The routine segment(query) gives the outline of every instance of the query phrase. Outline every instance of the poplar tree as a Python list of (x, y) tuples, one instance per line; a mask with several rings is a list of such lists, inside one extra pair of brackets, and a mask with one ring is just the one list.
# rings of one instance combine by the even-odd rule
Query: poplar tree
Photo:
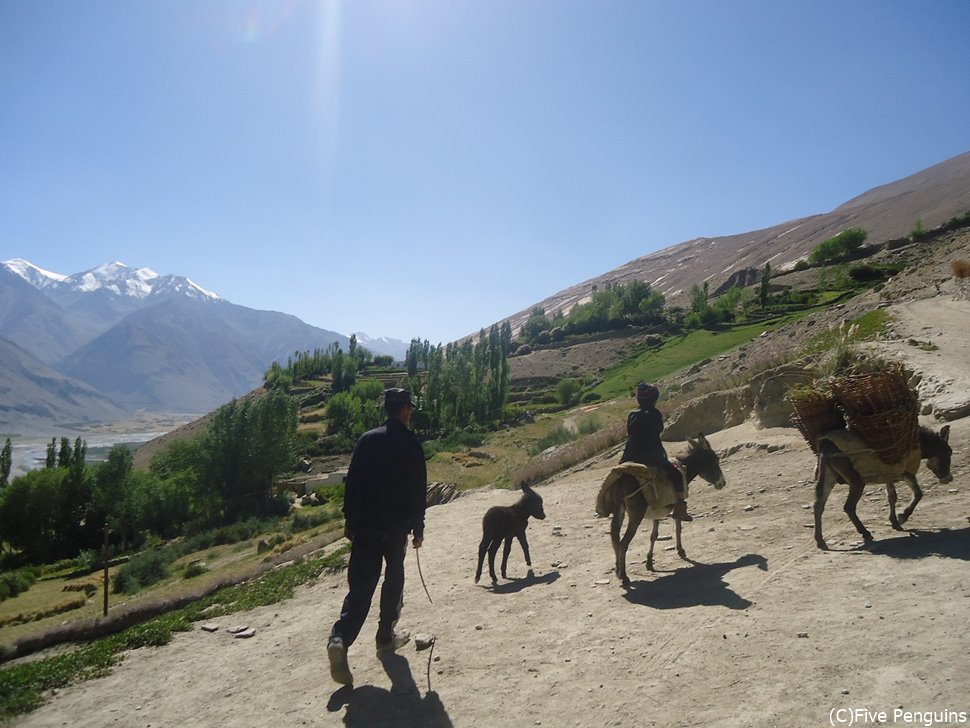
[(4, 446), (0, 455), (0, 486), (5, 486), (7, 485), (12, 466), (12, 444), (10, 438), (6, 438)]
[(73, 455), (69, 439), (63, 436), (60, 440), (60, 449), (59, 449), (57, 465), (59, 467), (69, 467), (71, 464)]
[(767, 261), (762, 271), (759, 292), (759, 301), (762, 309), (766, 309), (768, 301), (770, 281), (771, 277), (771, 269), (770, 262)]

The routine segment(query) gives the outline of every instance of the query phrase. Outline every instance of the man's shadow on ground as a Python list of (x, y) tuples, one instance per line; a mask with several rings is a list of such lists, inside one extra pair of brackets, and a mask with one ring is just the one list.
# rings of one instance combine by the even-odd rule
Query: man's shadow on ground
[(731, 562), (708, 564), (691, 561), (692, 567), (678, 569), (672, 573), (654, 580), (633, 582), (623, 597), (632, 603), (659, 609), (676, 609), (703, 605), (712, 606), (722, 606), (732, 609), (746, 609), (753, 603), (730, 589), (723, 577), (735, 569), (754, 565), (767, 572), (767, 558), (757, 554), (747, 554)]
[(346, 705), (344, 724), (350, 728), (372, 728), (376, 726), (391, 728), (411, 728), (417, 726), (433, 728), (454, 728), (452, 723), (437, 693), (430, 691), (422, 697), (412, 675), (408, 661), (403, 655), (394, 653), (380, 658), (384, 669), (391, 680), (391, 690), (370, 685), (342, 687), (332, 694), (327, 706), (328, 712), (336, 712)]

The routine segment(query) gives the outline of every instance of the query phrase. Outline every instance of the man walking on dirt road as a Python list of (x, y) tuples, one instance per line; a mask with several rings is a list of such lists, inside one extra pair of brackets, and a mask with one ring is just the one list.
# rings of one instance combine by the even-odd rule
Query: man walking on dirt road
[(356, 444), (345, 481), (344, 507), (345, 523), (344, 535), (352, 542), (348, 573), (349, 591), (344, 601), (338, 621), (333, 626), (327, 646), (332, 679), (339, 684), (350, 685), (354, 682), (347, 660), (347, 651), (357, 638), (367, 616), (383, 565), (385, 569), (380, 598), (380, 614), (376, 638), (377, 656), (397, 649), (410, 641), (409, 633), (394, 631), (403, 604), (404, 566), (408, 534), (413, 533), (412, 545), (417, 550), (423, 543), (427, 480), (423, 449), (409, 426), (415, 408), (407, 389), (393, 388), (384, 391), (387, 420), (382, 426), (363, 434)]

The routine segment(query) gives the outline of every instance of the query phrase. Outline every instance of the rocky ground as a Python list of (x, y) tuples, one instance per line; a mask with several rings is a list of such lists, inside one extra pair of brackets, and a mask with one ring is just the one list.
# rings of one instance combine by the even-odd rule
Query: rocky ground
[[(925, 469), (918, 476), (927, 494), (903, 533), (890, 530), (884, 488), (869, 486), (858, 511), (877, 541), (865, 549), (840, 507), (845, 488), (836, 488), (823, 522), (830, 551), (817, 551), (812, 535), (813, 456), (794, 429), (755, 429), (751, 421), (710, 435), (729, 485), (719, 492), (701, 483), (692, 485), (691, 510), (697, 518), (683, 529), (689, 561), (679, 560), (669, 539), (671, 524), (663, 522), (654, 573), (644, 567), (649, 531), (642, 528), (632, 543), (628, 567), (634, 584), (624, 590), (613, 575), (607, 521), (594, 516), (595, 493), (617, 455), (603, 456), (538, 487), (549, 518), (528, 528), (534, 568), (528, 573), (516, 544), (506, 581), (473, 583), (481, 515), (491, 505), (511, 503), (514, 493), (484, 489), (430, 510), (421, 564), (433, 604), (423, 594), (414, 556), (408, 555), (406, 601), (401, 627), (437, 636), (434, 651), (416, 652), (411, 645), (381, 663), (373, 654), (374, 614), (349, 654), (356, 686), (341, 689), (328, 679), (325, 639), (346, 590), (343, 574), (327, 575), (289, 601), (222, 619), (219, 631), (182, 633), (167, 647), (132, 651), (110, 676), (62, 690), (39, 710), (12, 723), (18, 726), (337, 726), (816, 726), (849, 724), (964, 725), (970, 722), (970, 659), (964, 639), (970, 596), (970, 419), (953, 408), (970, 399), (970, 342), (965, 323), (970, 312), (937, 261), (923, 283), (895, 297), (889, 285), (881, 299), (895, 318), (894, 336), (877, 344), (882, 354), (905, 361), (921, 377), (921, 397), (930, 405), (922, 422), (938, 428), (946, 411), (952, 419), (953, 483), (942, 485)], [(235, 639), (226, 632), (234, 624), (256, 630), (250, 639)]]

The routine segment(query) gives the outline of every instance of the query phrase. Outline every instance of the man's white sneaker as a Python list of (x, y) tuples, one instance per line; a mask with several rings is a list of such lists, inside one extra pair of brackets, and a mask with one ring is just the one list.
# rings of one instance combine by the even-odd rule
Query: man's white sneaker
[(347, 655), (347, 651), (342, 641), (339, 637), (332, 637), (329, 642), (327, 649), (330, 666), (330, 671), (332, 679), (337, 683), (343, 685), (353, 685), (353, 677), (348, 664)]
[(410, 640), (410, 633), (407, 631), (394, 632), (390, 641), (383, 643), (378, 642), (376, 650), (378, 656), (393, 652), (406, 645)]

